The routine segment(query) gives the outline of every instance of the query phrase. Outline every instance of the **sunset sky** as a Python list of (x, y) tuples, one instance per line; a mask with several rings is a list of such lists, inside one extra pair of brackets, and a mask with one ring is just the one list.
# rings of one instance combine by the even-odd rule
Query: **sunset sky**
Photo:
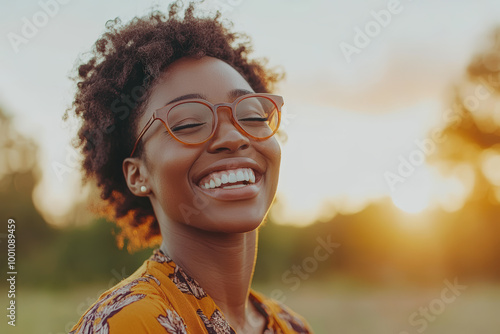
[[(470, 173), (463, 167), (444, 177), (425, 162), (416, 165), (405, 181), (391, 185), (387, 180), (387, 172), (396, 174), (404, 161), (431, 156), (432, 150), (419, 156), (429, 131), (438, 131), (443, 125), (442, 112), (448, 108), (452, 85), (462, 80), (467, 65), (475, 54), (484, 49), (493, 28), (500, 25), (500, 2), (496, 0), (438, 1), (423, 0), (381, 1), (311, 1), (215, 0), (204, 2), (207, 9), (221, 8), (224, 17), (234, 22), (234, 30), (245, 32), (252, 38), (256, 57), (268, 57), (270, 66), (279, 66), (287, 73), (277, 92), (284, 96), (286, 109), (282, 128), (288, 135), (288, 141), (282, 145), (282, 166), (278, 191), (280, 200), (273, 213), (283, 223), (306, 224), (318, 219), (326, 219), (335, 212), (349, 213), (361, 210), (370, 200), (391, 195), (396, 206), (408, 213), (439, 205), (449, 211), (458, 210), (471, 188)], [(50, 223), (65, 223), (61, 219), (80, 197), (80, 176), (75, 166), (70, 141), (76, 131), (76, 126), (63, 123), (61, 117), (72, 101), (73, 83), (69, 78), (79, 56), (90, 49), (102, 32), (106, 21), (118, 17), (125, 21), (144, 14), (155, 4), (165, 10), (169, 1), (72, 1), (53, 7), (56, 0), (24, 1), (4, 3), (0, 12), (3, 37), (0, 42), (0, 108), (12, 116), (16, 130), (36, 140), (40, 147), (38, 160), (44, 175), (34, 194), (35, 203)], [(43, 19), (44, 6), (53, 11), (29, 38), (23, 35), (25, 23)], [(54, 166), (66, 165), (70, 171), (60, 175), (55, 172)], [(24, 37), (23, 42), (13, 43), (13, 36)]]

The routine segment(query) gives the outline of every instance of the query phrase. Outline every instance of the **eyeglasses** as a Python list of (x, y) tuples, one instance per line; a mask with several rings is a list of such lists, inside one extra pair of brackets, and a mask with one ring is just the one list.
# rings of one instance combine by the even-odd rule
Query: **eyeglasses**
[(212, 104), (202, 99), (190, 99), (172, 103), (155, 111), (139, 135), (136, 141), (130, 157), (134, 155), (140, 140), (146, 132), (156, 120), (160, 120), (173, 138), (186, 145), (196, 145), (208, 141), (214, 134), (218, 121), (217, 110), (222, 107), (230, 108), (232, 117), (232, 122), (240, 132), (255, 140), (264, 140), (269, 138), (277, 132), (281, 118), (281, 108), (284, 104), (283, 97), (277, 95), (263, 94), (248, 94), (239, 97), (231, 103)]

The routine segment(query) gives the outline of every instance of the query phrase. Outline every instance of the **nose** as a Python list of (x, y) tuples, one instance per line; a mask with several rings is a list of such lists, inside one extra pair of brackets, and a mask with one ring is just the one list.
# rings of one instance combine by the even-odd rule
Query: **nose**
[(209, 142), (208, 151), (212, 153), (223, 152), (235, 152), (239, 150), (248, 148), (250, 141), (248, 137), (237, 128), (236, 124), (233, 123), (232, 112), (231, 108), (227, 106), (219, 106), (216, 110), (218, 116), (218, 120), (214, 134)]

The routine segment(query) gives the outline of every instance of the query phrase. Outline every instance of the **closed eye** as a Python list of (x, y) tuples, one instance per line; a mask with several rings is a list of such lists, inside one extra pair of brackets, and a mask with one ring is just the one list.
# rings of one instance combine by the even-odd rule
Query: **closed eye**
[(239, 120), (241, 121), (268, 121), (268, 117), (265, 118), (261, 117), (251, 117), (249, 118), (245, 118)]
[(206, 124), (206, 122), (202, 122), (204, 123), (192, 123), (184, 125), (177, 126), (172, 128), (172, 131), (177, 131), (189, 128), (192, 128), (200, 126)]

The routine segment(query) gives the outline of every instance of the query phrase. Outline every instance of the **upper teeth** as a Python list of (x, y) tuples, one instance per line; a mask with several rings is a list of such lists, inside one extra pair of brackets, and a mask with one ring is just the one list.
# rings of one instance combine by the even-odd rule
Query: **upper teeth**
[(208, 175), (201, 180), (199, 185), (203, 188), (207, 189), (211, 189), (222, 186), (221, 185), (234, 183), (242, 181), (247, 181), (251, 183), (255, 183), (255, 176), (254, 171), (250, 168), (238, 168), (238, 169), (215, 172)]

